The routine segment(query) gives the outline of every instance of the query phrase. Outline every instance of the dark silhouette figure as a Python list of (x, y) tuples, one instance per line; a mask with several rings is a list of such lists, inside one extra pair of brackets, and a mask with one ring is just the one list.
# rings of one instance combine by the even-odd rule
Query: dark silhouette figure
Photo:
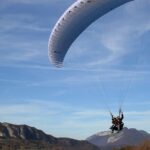
[(110, 128), (113, 134), (115, 130), (116, 131), (118, 132), (122, 130), (124, 125), (123, 121), (124, 117), (122, 110), (120, 108), (119, 112), (119, 116), (118, 117), (114, 117), (111, 112), (112, 122), (112, 126)]

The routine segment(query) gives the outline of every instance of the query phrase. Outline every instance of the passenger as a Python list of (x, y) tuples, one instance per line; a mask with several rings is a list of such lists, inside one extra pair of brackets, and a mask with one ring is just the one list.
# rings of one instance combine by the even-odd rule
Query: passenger
[(125, 124), (121, 121), (125, 118), (124, 117), (123, 113), (120, 108), (119, 112), (119, 116), (117, 118), (112, 115), (112, 114), (111, 112), (112, 122), (112, 126), (110, 128), (112, 132), (113, 133), (115, 132), (113, 131), (118, 131), (118, 132), (122, 130), (124, 125)]

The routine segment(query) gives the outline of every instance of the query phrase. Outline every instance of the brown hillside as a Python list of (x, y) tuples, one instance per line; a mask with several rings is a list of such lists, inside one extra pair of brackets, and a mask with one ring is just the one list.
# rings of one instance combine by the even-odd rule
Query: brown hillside
[(150, 141), (146, 141), (144, 142), (138, 146), (132, 147), (127, 147), (119, 149), (120, 150), (150, 150)]
[(85, 141), (80, 141), (65, 139), (58, 139), (58, 141), (54, 144), (48, 143), (50, 142), (38, 141), (29, 140), (15, 139), (0, 139), (0, 150), (100, 150), (100, 149), (92, 145)]

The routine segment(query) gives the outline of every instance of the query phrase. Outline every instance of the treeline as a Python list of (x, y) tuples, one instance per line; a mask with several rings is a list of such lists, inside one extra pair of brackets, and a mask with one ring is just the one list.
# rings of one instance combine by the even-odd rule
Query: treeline
[(124, 148), (118, 149), (121, 150), (150, 150), (150, 141), (146, 141), (144, 142), (138, 146), (133, 147), (129, 146)]

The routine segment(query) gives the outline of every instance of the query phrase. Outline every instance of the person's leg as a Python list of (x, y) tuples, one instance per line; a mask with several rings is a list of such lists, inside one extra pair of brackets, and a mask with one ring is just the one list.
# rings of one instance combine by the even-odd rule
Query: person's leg
[(113, 124), (110, 128), (112, 133), (114, 133), (114, 126)]
[(123, 129), (124, 123), (121, 123), (120, 128), (121, 131)]

